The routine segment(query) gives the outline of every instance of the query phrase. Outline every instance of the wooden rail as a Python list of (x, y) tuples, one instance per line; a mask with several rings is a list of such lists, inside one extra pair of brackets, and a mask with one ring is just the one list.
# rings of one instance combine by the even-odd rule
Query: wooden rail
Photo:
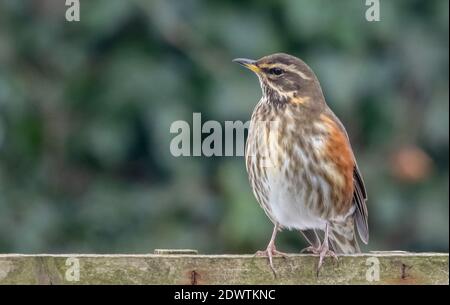
[(373, 252), (364, 254), (340, 256), (338, 263), (328, 257), (319, 276), (316, 275), (317, 256), (294, 254), (285, 259), (280, 257), (274, 258), (274, 264), (277, 272), (275, 277), (271, 271), (265, 258), (248, 255), (199, 255), (194, 252), (156, 250), (160, 254), (138, 255), (108, 255), (74, 254), (57, 255), (47, 254), (32, 255), (12, 254), (0, 255), (0, 284), (185, 284), (189, 285), (196, 284), (449, 284), (449, 254), (443, 253)]

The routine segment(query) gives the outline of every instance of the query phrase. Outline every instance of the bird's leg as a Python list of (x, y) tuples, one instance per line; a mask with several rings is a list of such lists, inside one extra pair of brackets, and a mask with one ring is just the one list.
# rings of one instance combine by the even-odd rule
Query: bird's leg
[(269, 263), (271, 268), (275, 275), (275, 270), (273, 264), (273, 255), (279, 255), (285, 258), (287, 257), (287, 254), (276, 250), (275, 243), (275, 241), (279, 226), (278, 224), (275, 224), (273, 232), (271, 238), (267, 247), (266, 250), (256, 252), (255, 256), (267, 256), (269, 260)]
[(337, 260), (338, 258), (334, 251), (330, 250), (329, 245), (329, 224), (327, 223), (325, 227), (324, 241), (320, 247), (319, 252), (319, 261), (317, 271), (317, 276), (323, 264), (324, 257), (328, 255), (332, 257)]
[(300, 232), (308, 243), (311, 245), (301, 250), (300, 253), (309, 252), (313, 253), (314, 254), (319, 254), (321, 246), (320, 238), (318, 236), (315, 230), (313, 232), (314, 235), (313, 236), (309, 236), (305, 233), (307, 232), (301, 231)]

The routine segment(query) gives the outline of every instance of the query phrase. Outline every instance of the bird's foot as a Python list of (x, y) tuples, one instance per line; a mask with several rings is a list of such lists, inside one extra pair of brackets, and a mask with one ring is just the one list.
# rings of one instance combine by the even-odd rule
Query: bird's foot
[(335, 253), (335, 252), (329, 249), (328, 243), (323, 243), (321, 247), (320, 248), (319, 257), (319, 261), (317, 269), (317, 276), (319, 276), (319, 273), (323, 263), (325, 257), (328, 256), (332, 257), (335, 261), (338, 261), (338, 257)]
[(320, 270), (323, 265), (324, 258), (328, 256), (334, 258), (336, 262), (337, 260), (338, 262), (338, 257), (335, 253), (335, 252), (330, 249), (329, 248), (328, 243), (323, 243), (323, 244), (317, 247), (311, 246), (304, 248), (301, 252), (301, 253), (308, 252), (313, 253), (311, 254), (319, 255), (319, 261), (317, 269), (317, 277), (319, 274)]
[(278, 255), (284, 258), (288, 258), (288, 254), (281, 252), (277, 250), (276, 249), (275, 245), (271, 244), (269, 244), (266, 250), (258, 251), (255, 254), (255, 256), (262, 257), (268, 257), (270, 267), (275, 276), (276, 274), (275, 269), (273, 265), (273, 256), (277, 256)]
[(321, 246), (317, 247), (311, 246), (309, 246), (305, 248), (300, 251), (300, 253), (303, 253), (308, 252), (314, 254), (320, 254), (320, 252)]

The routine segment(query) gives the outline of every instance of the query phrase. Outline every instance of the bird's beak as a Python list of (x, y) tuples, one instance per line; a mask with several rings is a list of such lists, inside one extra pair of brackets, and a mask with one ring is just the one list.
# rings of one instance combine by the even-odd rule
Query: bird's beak
[(256, 73), (262, 72), (261, 71), (261, 70), (257, 65), (257, 61), (249, 59), (241, 58), (235, 58), (237, 59), (233, 59), (233, 62), (239, 63), (241, 65), (251, 70)]

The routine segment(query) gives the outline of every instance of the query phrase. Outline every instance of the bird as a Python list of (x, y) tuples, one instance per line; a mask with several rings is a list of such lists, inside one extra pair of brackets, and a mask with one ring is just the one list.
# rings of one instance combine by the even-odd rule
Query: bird
[(297, 230), (303, 235), (309, 245), (305, 250), (319, 256), (317, 267), (317, 275), (323, 264), (324, 258), (328, 256), (337, 259), (337, 254), (348, 254), (361, 252), (356, 236), (356, 230), (362, 242), (367, 244), (369, 239), (367, 196), (365, 185), (344, 126), (327, 104), (318, 79), (314, 72), (303, 60), (285, 53), (277, 53), (254, 60), (236, 57), (233, 61), (251, 70), (257, 75), (262, 91), (262, 97), (256, 105), (251, 116), (245, 150), (245, 162), (250, 184), (255, 197), (274, 226), (270, 241), (264, 251), (257, 251), (257, 255), (267, 257), (271, 268), (274, 273), (273, 256), (278, 254), (286, 258), (286, 253), (278, 251), (274, 243), (278, 232), (284, 230)]

